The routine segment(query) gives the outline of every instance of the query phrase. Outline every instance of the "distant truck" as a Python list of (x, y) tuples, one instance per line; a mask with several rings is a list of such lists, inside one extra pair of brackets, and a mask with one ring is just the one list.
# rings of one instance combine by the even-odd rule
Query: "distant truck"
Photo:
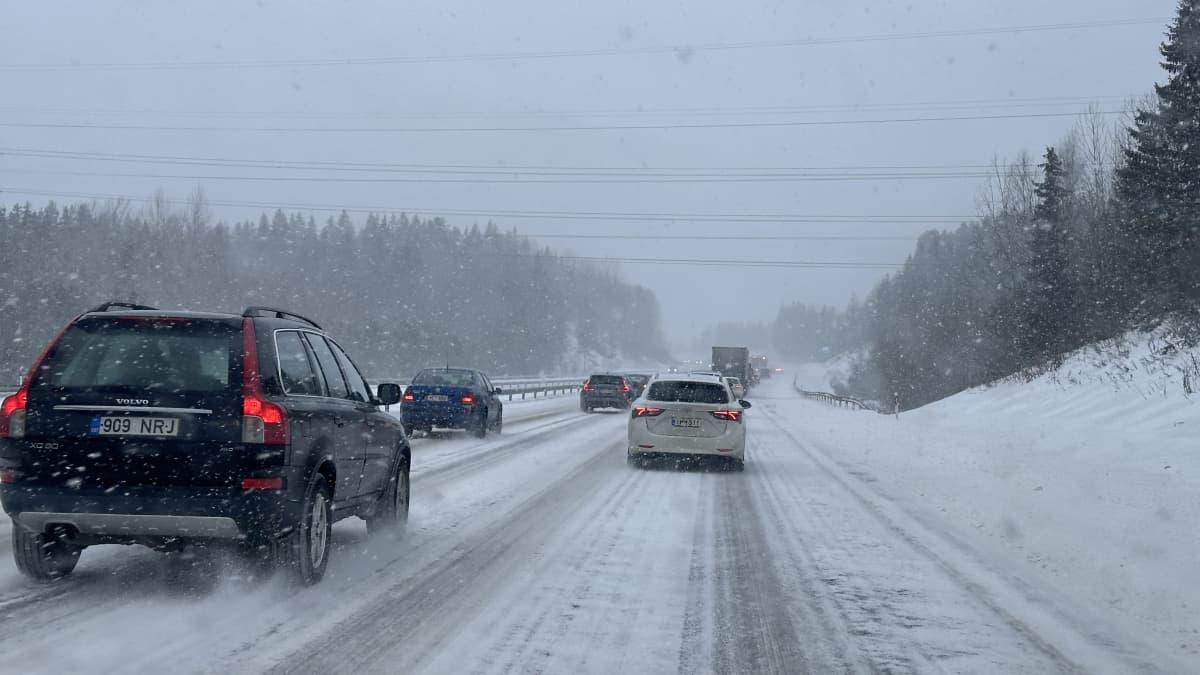
[(772, 374), (772, 371), (769, 367), (767, 355), (756, 355), (752, 357), (751, 361), (757, 377), (756, 379), (763, 379), (770, 378)]
[(738, 378), (744, 383), (749, 383), (753, 381), (753, 370), (750, 357), (749, 347), (735, 347), (713, 346), (712, 351), (712, 369), (724, 376)]

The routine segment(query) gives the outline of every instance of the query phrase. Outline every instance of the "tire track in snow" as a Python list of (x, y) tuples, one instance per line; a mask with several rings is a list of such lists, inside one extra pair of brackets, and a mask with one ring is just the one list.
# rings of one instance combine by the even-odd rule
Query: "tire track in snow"
[[(588, 471), (603, 460), (604, 452), (612, 452), (616, 446), (609, 446), (596, 453), (582, 465), (534, 494), (510, 513), (501, 526), (459, 543), (445, 558), (412, 577), (401, 586), (387, 589), (380, 598), (335, 627), (320, 639), (293, 654), (269, 672), (282, 673), (321, 673), (355, 671), (380, 672), (397, 669), (410, 673), (425, 656), (437, 651), (446, 641), (445, 625), (435, 626), (433, 620), (469, 585), (495, 576), (489, 568), (515, 546), (521, 538), (534, 529), (552, 529), (556, 523), (569, 515), (573, 506), (585, 501), (597, 487)], [(413, 638), (423, 634), (426, 643), (421, 644)], [(398, 650), (392, 640), (404, 641)]]
[[(942, 543), (929, 543), (936, 534), (906, 518), (902, 512), (865, 484), (856, 480), (823, 453), (799, 438), (768, 408), (766, 417), (779, 435), (821, 474), (831, 480), (830, 485), (846, 495), (855, 508), (867, 515), (899, 542), (929, 563), (980, 607), (990, 613), (1032, 651), (1029, 657), (1045, 661), (1044, 665), (1029, 672), (1045, 672), (1049, 669), (1066, 673), (1103, 672), (1159, 672), (1156, 668), (1120, 653), (1109, 653), (1104, 657), (1099, 656), (1111, 643), (1098, 644), (1064, 626), (1055, 625), (1048, 631), (1044, 609), (1028, 599), (1014, 606), (1013, 601), (1022, 595), (1018, 589), (1005, 589), (1002, 600), (995, 590), (999, 579), (981, 579), (979, 570), (966, 571), (938, 550)], [(1093, 643), (1086, 651), (1074, 650), (1075, 657), (1069, 657), (1053, 639), (1067, 637), (1078, 647), (1080, 640)], [(921, 668), (937, 659), (950, 658), (952, 653), (921, 653)], [(867, 599), (877, 596), (878, 590), (869, 586), (851, 592)], [(827, 525), (818, 525), (814, 532), (834, 531)], [(777, 454), (783, 452), (783, 447), (776, 447), (767, 452)], [(1030, 614), (1039, 615), (1036, 624), (1027, 619)], [(845, 606), (847, 596), (843, 591), (840, 602)], [(1083, 657), (1087, 665), (1081, 663), (1078, 657)], [(844, 576), (837, 583), (848, 581)]]
[(772, 540), (783, 532), (777, 521), (765, 519), (763, 511), (755, 504), (754, 493), (761, 488), (761, 478), (750, 458), (745, 474), (707, 474), (695, 522), (693, 551), (689, 574), (689, 599), (680, 652), (678, 673), (803, 673), (863, 672), (865, 668), (854, 668), (847, 655), (853, 652), (845, 646), (845, 628), (832, 618), (817, 594), (798, 594), (773, 562)]

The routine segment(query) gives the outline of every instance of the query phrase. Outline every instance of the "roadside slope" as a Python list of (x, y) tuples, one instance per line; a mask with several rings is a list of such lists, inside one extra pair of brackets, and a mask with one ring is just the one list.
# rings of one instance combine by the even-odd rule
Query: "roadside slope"
[(1200, 440), (1197, 403), (1185, 394), (1181, 364), (1189, 357), (1150, 340), (1105, 353), (1091, 351), (1075, 355), (1056, 371), (1029, 382), (1012, 381), (972, 390), (896, 417), (830, 408), (777, 393), (789, 429), (865, 484), (926, 522), (935, 523), (1014, 577), (1071, 599), (1096, 619), (1127, 631), (1200, 668), (1200, 590), (1193, 580), (1200, 553), (1200, 463), (1194, 457)]

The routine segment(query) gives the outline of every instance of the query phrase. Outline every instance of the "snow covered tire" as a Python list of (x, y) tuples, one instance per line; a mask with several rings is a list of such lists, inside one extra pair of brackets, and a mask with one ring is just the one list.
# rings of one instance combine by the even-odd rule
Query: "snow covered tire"
[(330, 554), (332, 534), (332, 491), (326, 478), (318, 473), (310, 483), (303, 502), (301, 519), (289, 534), (282, 538), (272, 540), (268, 545), (269, 559), (273, 567), (286, 573), (293, 581), (306, 586), (315, 584), (321, 580), (327, 567)]
[(19, 572), (27, 577), (41, 581), (47, 581), (67, 576), (75, 569), (83, 547), (77, 546), (58, 540), (48, 540), (45, 534), (32, 532), (14, 523), (11, 532), (12, 549), (14, 561)]
[(397, 461), (392, 473), (389, 477), (387, 486), (381, 496), (374, 515), (366, 521), (368, 533), (372, 535), (402, 533), (407, 523), (411, 493), (410, 480), (410, 460), (402, 455)]

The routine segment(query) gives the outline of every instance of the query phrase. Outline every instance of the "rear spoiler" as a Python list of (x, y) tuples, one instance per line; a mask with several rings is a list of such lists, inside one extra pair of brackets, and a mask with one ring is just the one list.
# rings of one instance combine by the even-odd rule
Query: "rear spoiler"
[(124, 309), (138, 311), (155, 311), (159, 308), (139, 304), (122, 302), (106, 302), (91, 309), (86, 313), (101, 312), (107, 312), (114, 308)]

